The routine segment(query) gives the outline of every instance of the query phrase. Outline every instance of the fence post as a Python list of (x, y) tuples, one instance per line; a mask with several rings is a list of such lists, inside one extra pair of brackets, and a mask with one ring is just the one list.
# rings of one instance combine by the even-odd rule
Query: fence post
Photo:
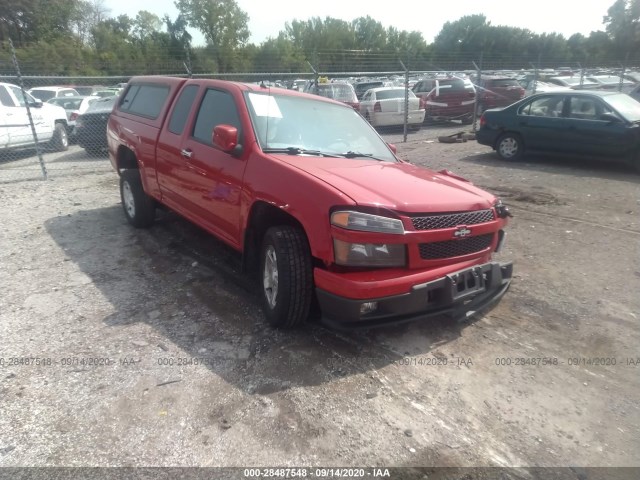
[(41, 148), (38, 140), (36, 131), (31, 112), (30, 105), (24, 88), (24, 84), (20, 70), (14, 45), (11, 38), (8, 39), (11, 50), (12, 59), (23, 98), (27, 112), (30, 125), (35, 144), (36, 150), (44, 179), (47, 180), (47, 172), (43, 157)]
[(409, 105), (409, 93), (408, 95), (409, 87), (409, 70), (399, 58), (400, 64), (404, 70), (405, 74), (405, 80), (404, 85), (405, 83), (404, 100), (404, 112), (403, 139), (403, 143), (406, 143), (407, 139), (408, 129)]
[(580, 89), (582, 89), (584, 85), (585, 70), (582, 66), (578, 61), (578, 65), (580, 69), (580, 81), (579, 86), (580, 84)]
[[(478, 92), (476, 88), (476, 90), (474, 102), (474, 106), (472, 126), (472, 132), (476, 133), (477, 129), (478, 97)], [(478, 89), (483, 88), (480, 86), (481, 82), (482, 69), (481, 71), (483, 54), (481, 51), (480, 62), (480, 67), (473, 60), (472, 63), (476, 70), (476, 85), (478, 85)]]
[(625, 61), (623, 65), (621, 66), (622, 68), (620, 74), (619, 79), (618, 92), (622, 92), (624, 81), (624, 76), (626, 72), (626, 65), (628, 64), (629, 52), (630, 51), (627, 51), (625, 57)]

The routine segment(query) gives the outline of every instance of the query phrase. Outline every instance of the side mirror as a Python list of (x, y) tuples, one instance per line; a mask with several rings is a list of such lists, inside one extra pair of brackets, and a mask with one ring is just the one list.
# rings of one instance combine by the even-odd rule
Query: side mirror
[(395, 154), (397, 154), (397, 148), (395, 144), (387, 143), (387, 144), (391, 151)]
[(34, 101), (29, 103), (29, 106), (35, 108), (40, 108), (43, 106), (43, 102), (40, 100), (34, 100)]
[(212, 143), (223, 151), (234, 155), (239, 153), (241, 147), (238, 143), (238, 131), (236, 127), (229, 125), (224, 124), (215, 126), (212, 135)]

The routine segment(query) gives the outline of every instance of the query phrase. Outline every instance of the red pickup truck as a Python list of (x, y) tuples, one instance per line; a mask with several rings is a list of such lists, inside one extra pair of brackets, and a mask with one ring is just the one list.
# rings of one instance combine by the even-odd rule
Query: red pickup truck
[(340, 102), (290, 90), (219, 80), (144, 76), (132, 78), (110, 114), (107, 131), (110, 161), (120, 176), (121, 199), (127, 220), (135, 227), (150, 227), (159, 203), (173, 210), (241, 252), (244, 272), (258, 272), (266, 317), (273, 326), (290, 327), (305, 321), (316, 304), (326, 322), (340, 326), (372, 326), (445, 314), (465, 318), (491, 304), (505, 293), (511, 281), (512, 264), (493, 262), (490, 256), (501, 247), (509, 212), (499, 199), (448, 171), (434, 172), (398, 159), (393, 145), (387, 144), (357, 111)]

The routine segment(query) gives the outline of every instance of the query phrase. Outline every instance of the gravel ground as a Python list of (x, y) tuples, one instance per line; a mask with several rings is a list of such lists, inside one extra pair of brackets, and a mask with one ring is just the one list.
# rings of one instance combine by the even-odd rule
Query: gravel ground
[[(0, 466), (121, 466), (388, 466), (401, 467), (640, 467), (639, 389), (640, 177), (624, 166), (531, 156), (514, 165), (500, 161), (489, 149), (474, 142), (439, 144), (436, 137), (459, 131), (461, 126), (440, 126), (411, 133), (405, 144), (400, 132), (383, 132), (385, 139), (397, 144), (400, 157), (438, 170), (446, 168), (501, 196), (514, 212), (504, 250), (496, 258), (513, 261), (515, 277), (510, 291), (494, 309), (470, 322), (453, 324), (445, 318), (360, 332), (337, 332), (312, 324), (291, 332), (269, 329), (260, 310), (255, 281), (239, 273), (239, 255), (172, 213), (163, 212), (154, 228), (143, 232), (128, 227), (119, 203), (118, 180), (106, 158), (86, 156), (80, 148), (45, 156), (50, 179), (43, 182), (37, 159), (24, 152), (19, 160), (0, 160), (0, 201), (5, 205), (0, 236), (0, 433)], [(540, 478), (525, 469), (522, 478)], [(582, 478), (574, 468), (566, 478)]]

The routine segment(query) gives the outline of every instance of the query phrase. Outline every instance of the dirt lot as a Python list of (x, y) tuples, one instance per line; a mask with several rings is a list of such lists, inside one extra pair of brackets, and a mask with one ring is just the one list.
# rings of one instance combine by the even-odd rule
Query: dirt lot
[[(501, 260), (514, 260), (515, 279), (509, 292), (493, 310), (468, 323), (454, 324), (444, 319), (374, 330), (343, 333), (313, 325), (291, 332), (269, 329), (261, 312), (255, 282), (239, 273), (239, 256), (172, 213), (164, 213), (149, 232), (130, 229), (120, 208), (117, 178), (106, 158), (87, 157), (80, 148), (46, 158), (50, 179), (42, 182), (34, 157), (0, 163), (0, 200), (4, 206), (0, 234), (0, 411), (0, 466), (511, 466), (640, 466), (640, 363), (638, 319), (640, 312), (640, 177), (626, 167), (530, 156), (518, 164), (501, 163), (490, 150), (475, 143), (440, 144), (434, 138), (460, 128), (424, 129), (402, 144), (399, 132), (384, 133), (405, 159), (437, 169), (447, 168), (502, 197), (514, 212)], [(567, 478), (583, 478), (573, 469)]]

